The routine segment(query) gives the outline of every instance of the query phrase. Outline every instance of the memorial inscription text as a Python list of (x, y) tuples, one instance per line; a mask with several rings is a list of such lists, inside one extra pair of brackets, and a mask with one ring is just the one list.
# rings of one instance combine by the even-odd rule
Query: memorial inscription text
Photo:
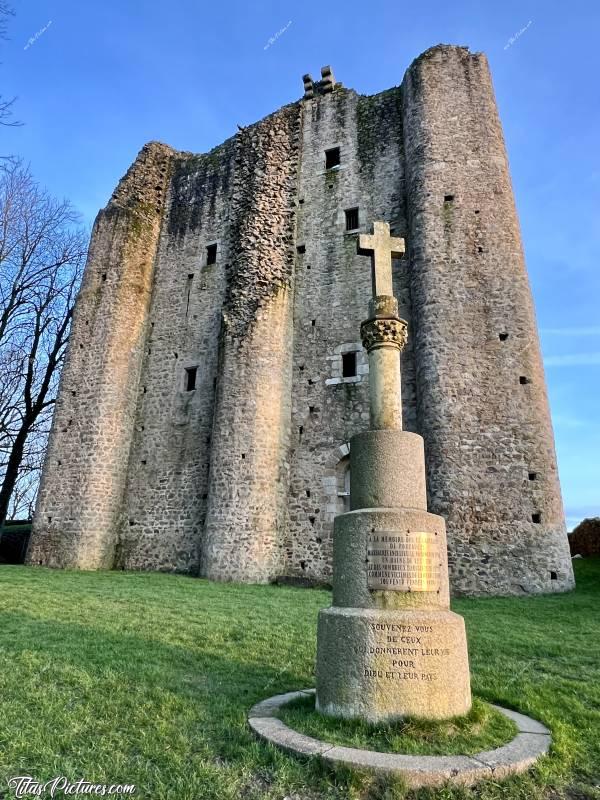
[(369, 534), (367, 545), (367, 582), (370, 590), (383, 590), (431, 592), (440, 590), (441, 565), (438, 541), (435, 533), (427, 532), (385, 531), (377, 531)]

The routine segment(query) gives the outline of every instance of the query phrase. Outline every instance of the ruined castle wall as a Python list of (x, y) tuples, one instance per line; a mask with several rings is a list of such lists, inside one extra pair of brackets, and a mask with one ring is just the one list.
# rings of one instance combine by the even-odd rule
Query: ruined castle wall
[(225, 268), (227, 281), (219, 346), (219, 376), (212, 439), (208, 506), (202, 550), (200, 573), (210, 578), (263, 582), (275, 578), (281, 571), (282, 539), (287, 519), (289, 426), (290, 419), (295, 203), (299, 157), (301, 106), (295, 103), (236, 135), (235, 171), (230, 214), (228, 263)]
[[(401, 104), (399, 88), (368, 98), (339, 87), (333, 91), (304, 101), (301, 171), (298, 194), (298, 219), (296, 245), (292, 411), (292, 444), (289, 507), (290, 516), (285, 542), (285, 574), (312, 580), (329, 580), (331, 573), (333, 517), (343, 511), (348, 482), (345, 473), (349, 466), (347, 442), (354, 434), (367, 428), (369, 419), (368, 362), (359, 338), (360, 322), (366, 318), (371, 288), (371, 260), (356, 254), (357, 230), (346, 231), (345, 209), (358, 208), (360, 232), (368, 230), (374, 219), (388, 220), (395, 235), (406, 235)], [(402, 356), (403, 396), (405, 427), (414, 431), (416, 422), (413, 355), (410, 345)], [(394, 286), (403, 317), (411, 319), (407, 260), (394, 262)], [(358, 374), (354, 377), (342, 377), (342, 353), (356, 352)], [(340, 148), (340, 166), (326, 170), (325, 150)]]
[(112, 566), (119, 525), (143, 353), (156, 250), (172, 158), (171, 148), (153, 143), (144, 148), (116, 190), (107, 208), (100, 212), (96, 220), (80, 294), (76, 306), (66, 365), (63, 372), (37, 505), (28, 562), (63, 567), (99, 568)]
[(412, 267), (412, 293), (417, 372), (419, 428), (425, 439), (430, 509), (447, 519), (452, 587), (455, 592), (489, 594), (563, 590), (573, 585), (541, 357), (503, 138), (485, 56), (457, 47), (437, 47), (422, 55), (408, 70), (404, 83), (404, 129), (410, 225), (408, 238)]
[[(438, 46), (415, 61), (401, 86), (368, 98), (325, 81), (302, 100), (245, 129), (209, 154), (194, 156), (155, 143), (145, 146), (96, 222), (53, 423), (29, 555), (30, 562), (61, 566), (176, 570), (226, 580), (265, 581), (284, 575), (316, 582), (330, 579), (333, 518), (347, 503), (350, 437), (369, 426), (368, 364), (358, 336), (371, 291), (370, 260), (356, 254), (357, 235), (377, 219), (389, 222), (394, 235), (407, 238), (407, 256), (394, 263), (394, 291), (409, 327), (409, 341), (401, 356), (404, 427), (425, 436), (430, 510), (446, 517), (452, 585), (455, 592), (487, 594), (561, 590), (573, 585), (540, 352), (501, 129), (485, 58), (459, 47)], [(357, 375), (343, 377), (343, 356), (355, 352)], [(340, 165), (326, 170), (325, 151), (340, 147)], [(346, 210), (358, 209), (358, 229), (346, 230)]]
[[(183, 154), (175, 160), (157, 259), (143, 369), (138, 391), (136, 420), (129, 465), (124, 514), (121, 521), (117, 566), (127, 569), (158, 569), (197, 573), (208, 492), (208, 481), (222, 303), (225, 295), (229, 213), (235, 150), (233, 139), (208, 154), (197, 156)], [(216, 258), (209, 258), (209, 245), (216, 245)]]

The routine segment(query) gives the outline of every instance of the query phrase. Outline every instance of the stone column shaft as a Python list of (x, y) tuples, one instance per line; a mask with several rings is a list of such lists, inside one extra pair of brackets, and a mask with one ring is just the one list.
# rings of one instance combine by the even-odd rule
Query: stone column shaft
[(407, 336), (407, 323), (398, 317), (398, 304), (394, 296), (382, 295), (374, 298), (369, 305), (370, 318), (361, 324), (361, 336), (363, 344), (368, 353), (369, 367), (370, 424), (371, 430), (402, 430), (401, 376), (400, 367), (400, 352), (406, 342)]
[(396, 348), (381, 347), (371, 350), (368, 355), (369, 367), (370, 426), (372, 430), (387, 429), (402, 430), (401, 382), (399, 364), (399, 355)]

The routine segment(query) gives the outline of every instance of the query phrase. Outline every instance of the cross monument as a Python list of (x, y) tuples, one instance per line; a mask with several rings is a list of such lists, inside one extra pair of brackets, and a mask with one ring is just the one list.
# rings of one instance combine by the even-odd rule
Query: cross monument
[(370, 429), (351, 438), (350, 512), (338, 515), (334, 521), (332, 607), (320, 611), (317, 637), (316, 706), (323, 714), (378, 722), (409, 716), (440, 719), (466, 714), (472, 705), (464, 619), (450, 611), (445, 523), (441, 517), (427, 512), (423, 437), (402, 429), (400, 355), (407, 339), (407, 323), (400, 318), (392, 284), (392, 257), (400, 257), (405, 251), (404, 239), (391, 237), (388, 223), (375, 221), (372, 235), (360, 234), (357, 243), (358, 254), (372, 257), (372, 296), (369, 303), (369, 318), (361, 324), (361, 338), (369, 359)]

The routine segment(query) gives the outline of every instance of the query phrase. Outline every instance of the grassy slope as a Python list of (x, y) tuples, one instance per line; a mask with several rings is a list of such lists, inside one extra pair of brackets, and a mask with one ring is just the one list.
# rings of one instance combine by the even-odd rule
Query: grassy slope
[[(17, 567), (0, 567), (0, 781), (18, 773), (45, 780), (58, 775), (110, 783), (136, 783), (138, 796), (152, 800), (227, 800), (231, 798), (404, 798), (401, 786), (373, 786), (365, 776), (324, 773), (318, 765), (301, 763), (252, 739), (244, 718), (250, 705), (269, 694), (314, 685), (315, 626), (318, 609), (329, 603), (328, 593), (289, 588), (223, 585), (172, 575), (55, 572)], [(530, 775), (515, 777), (501, 784), (486, 783), (473, 790), (420, 791), (417, 798), (458, 798), (513, 799), (600, 798), (600, 560), (576, 562), (579, 588), (573, 595), (515, 599), (460, 600), (453, 606), (467, 621), (474, 691), (485, 698), (536, 716), (553, 729), (554, 754)]]

